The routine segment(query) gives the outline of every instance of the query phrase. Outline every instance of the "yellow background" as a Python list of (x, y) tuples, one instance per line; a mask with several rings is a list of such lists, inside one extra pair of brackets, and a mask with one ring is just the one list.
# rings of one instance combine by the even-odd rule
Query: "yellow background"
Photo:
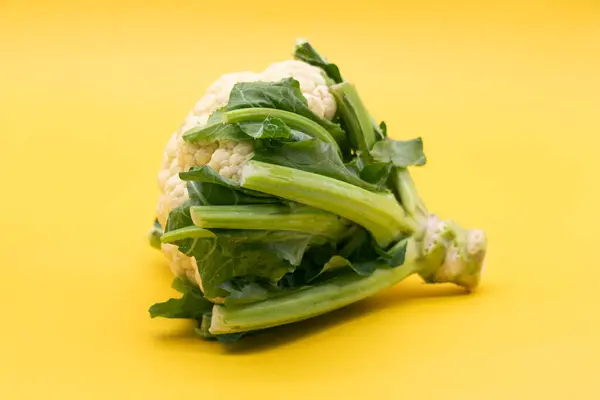
[[(198, 399), (358, 398), (465, 399), (600, 398), (600, 268), (598, 264), (598, 186), (600, 131), (600, 5), (597, 1), (473, 2), (342, 1), (152, 2), (33, 2), (1, 0), (0, 5), (0, 305), (0, 399), (38, 398), (89, 399), (95, 398)], [(426, 287), (414, 278), (369, 300), (324, 317), (250, 338), (232, 349), (194, 338), (186, 322), (148, 319), (147, 306), (172, 296), (169, 273), (161, 255), (147, 246), (146, 235), (152, 221), (157, 193), (156, 176), (166, 140), (211, 81), (224, 72), (262, 68), (289, 55), (296, 37), (305, 37), (342, 68), (344, 76), (355, 83), (372, 112), (387, 123), (394, 138), (423, 136), (429, 163), (414, 173), (429, 208), (466, 226), (484, 228), (489, 236), (489, 256), (481, 290), (468, 297), (449, 287)]]

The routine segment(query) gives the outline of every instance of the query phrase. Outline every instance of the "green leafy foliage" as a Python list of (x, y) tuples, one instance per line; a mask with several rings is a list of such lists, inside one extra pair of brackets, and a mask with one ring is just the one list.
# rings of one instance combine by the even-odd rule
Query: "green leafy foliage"
[[(312, 252), (312, 257), (309, 256), (308, 262), (312, 261), (312, 264), (305, 267), (307, 274), (306, 282), (310, 283), (318, 279), (329, 278), (346, 269), (350, 269), (361, 276), (367, 276), (373, 273), (376, 269), (386, 265), (392, 267), (397, 267), (404, 263), (406, 252), (406, 240), (402, 240), (388, 250), (384, 250), (375, 244), (366, 231), (359, 227), (349, 238), (347, 242), (338, 250), (327, 252), (324, 248), (318, 249), (318, 252)], [(310, 250), (307, 255), (311, 253)]]
[(224, 110), (230, 111), (248, 108), (270, 108), (283, 110), (295, 113), (318, 122), (318, 118), (308, 107), (307, 101), (304, 97), (300, 88), (299, 82), (292, 78), (285, 78), (277, 82), (241, 82), (234, 85), (230, 94), (229, 101)]
[(353, 263), (349, 260), (341, 256), (338, 255), (334, 256), (323, 265), (323, 271), (325, 271), (344, 267), (348, 267), (355, 271), (358, 274), (362, 276), (367, 276), (373, 273), (377, 267), (378, 263), (373, 260), (357, 261)]
[(190, 213), (190, 207), (202, 205), (225, 205), (248, 204), (267, 204), (278, 203), (280, 200), (272, 196), (242, 188), (237, 182), (221, 176), (208, 166), (204, 165), (191, 168), (189, 171), (180, 173), (180, 179), (187, 182), (187, 187), (189, 199), (171, 211), (164, 232), (168, 232), (194, 225)]
[(339, 251), (334, 248), (328, 248), (324, 246), (317, 249), (312, 249), (307, 252), (303, 266), (303, 270), (295, 273), (297, 275), (301, 273), (301, 277), (296, 279), (296, 286), (300, 281), (305, 285), (315, 284), (322, 281), (329, 279), (341, 273), (345, 273), (352, 271), (362, 276), (366, 276), (372, 273), (378, 265), (375, 259), (371, 260), (367, 259), (355, 258), (351, 261), (347, 258), (339, 254)]
[(247, 135), (255, 139), (271, 139), (288, 140), (292, 138), (292, 133), (290, 128), (280, 118), (268, 117), (260, 122), (249, 122), (240, 124), (240, 129)]
[(204, 277), (203, 286), (206, 297), (211, 298), (228, 296), (221, 286), (232, 280), (241, 277), (253, 276), (275, 284), (286, 274), (295, 270), (312, 241), (313, 235), (300, 232), (280, 231), (224, 230), (218, 230), (215, 238), (188, 239), (177, 242), (180, 251), (189, 256), (195, 257), (197, 262), (200, 275)]
[(180, 173), (180, 179), (184, 181), (189, 181), (187, 187), (190, 198), (195, 205), (226, 205), (249, 204), (259, 204), (278, 203), (278, 199), (263, 193), (242, 188), (238, 182), (220, 175), (209, 166), (205, 165), (201, 166), (192, 167), (189, 171)]
[(315, 173), (343, 181), (368, 190), (374, 191), (379, 190), (380, 186), (373, 184), (361, 179), (353, 169), (348, 167), (344, 164), (337, 151), (332, 145), (323, 142), (319, 140), (305, 140), (307, 141), (283, 143), (278, 145), (263, 145), (256, 148), (253, 158), (255, 160), (288, 167)]
[[(379, 124), (378, 128), (380, 128), (376, 130), (379, 136), (380, 136), (380, 140), (386, 138), (387, 136), (387, 126), (385, 122), (383, 121)], [(376, 123), (375, 124), (376, 126)]]
[[(370, 143), (370, 135), (369, 130), (363, 130), (368, 125), (363, 125), (362, 131), (358, 132), (358, 136), (355, 135), (353, 131), (359, 118), (368, 117), (370, 118), (373, 131), (377, 135), (378, 141), (387, 137), (387, 127), (384, 121), (378, 125), (375, 121), (368, 113), (357, 94), (344, 95), (343, 91), (336, 91), (337, 84), (332, 88), (338, 104), (339, 113), (343, 115), (344, 125), (349, 131), (351, 141), (354, 140), (355, 148), (358, 143), (356, 140), (362, 135), (367, 137), (367, 144)], [(334, 83), (339, 84), (344, 82), (338, 67), (336, 64), (330, 63), (309, 43), (303, 39), (297, 42), (294, 52), (294, 57), (311, 65), (321, 68), (325, 73)], [(365, 149), (358, 146), (360, 150), (364, 151)], [(358, 116), (357, 112), (364, 115)], [(362, 122), (366, 122), (365, 118)], [(354, 117), (351, 116), (353, 112)]]
[(234, 278), (249, 275), (254, 275), (276, 282), (287, 273), (296, 269), (292, 263), (298, 263), (309, 241), (307, 236), (295, 239), (278, 242), (264, 242), (248, 241), (242, 230), (235, 235), (225, 235), (219, 234), (215, 239), (187, 239), (178, 242), (179, 250), (183, 253), (196, 259), (200, 275), (203, 279), (204, 295), (210, 299), (227, 295), (220, 285)]
[(238, 183), (230, 179), (223, 177), (207, 165), (203, 166), (194, 167), (188, 171), (180, 174), (180, 179), (187, 181), (187, 186), (189, 199), (171, 211), (168, 217), (165, 232), (168, 232), (194, 225), (190, 213), (190, 207), (202, 205), (270, 204), (280, 202), (280, 200), (272, 196), (242, 188)]
[(209, 118), (206, 124), (202, 126), (196, 126), (186, 131), (183, 135), (183, 139), (192, 143), (201, 141), (214, 142), (214, 141), (227, 140), (239, 141), (248, 139), (247, 135), (235, 124), (225, 124), (222, 119), (222, 117), (224, 110), (221, 108), (213, 113)]
[(149, 311), (151, 318), (160, 317), (174, 319), (192, 319), (198, 321), (198, 326), (195, 330), (196, 334), (205, 339), (210, 340), (217, 340), (222, 343), (226, 344), (234, 342), (247, 334), (244, 332), (218, 335), (214, 335), (209, 332), (211, 320), (213, 304), (204, 298), (200, 289), (186, 280), (181, 278), (175, 278), (172, 284), (173, 288), (183, 295), (178, 298), (172, 298), (164, 302), (155, 304), (150, 307)]
[(165, 233), (193, 225), (190, 213), (190, 207), (193, 205), (198, 204), (198, 200), (190, 199), (175, 208), (169, 213), (165, 229)]
[(349, 162), (345, 166), (352, 171), (363, 180), (376, 186), (379, 188), (385, 188), (387, 185), (388, 177), (392, 171), (393, 165), (392, 163), (379, 162), (370, 160), (365, 160), (364, 154), (360, 153)]
[(293, 132), (285, 123), (281, 118), (267, 116), (261, 121), (257, 121), (237, 123), (228, 123), (223, 120), (224, 108), (222, 108), (212, 114), (205, 125), (194, 127), (185, 132), (183, 136), (184, 140), (192, 143), (201, 142), (212, 142), (226, 140), (239, 141), (255, 139), (264, 139), (297, 140), (305, 135), (301, 132)]
[(341, 83), (343, 80), (337, 65), (330, 63), (322, 56), (306, 41), (298, 41), (295, 48), (294, 53), (295, 58), (317, 67), (323, 69), (327, 76), (336, 83)]
[(179, 298), (172, 298), (162, 303), (156, 303), (149, 308), (150, 318), (161, 317), (166, 318), (201, 319), (203, 314), (211, 311), (213, 304), (205, 299), (199, 288), (180, 278), (176, 278), (173, 282), (172, 287), (183, 295)]
[(315, 122), (320, 125), (330, 133), (336, 140), (341, 141), (345, 138), (345, 134), (339, 125), (318, 116), (311, 111), (306, 100), (301, 91), (298, 81), (292, 78), (286, 78), (276, 82), (244, 82), (235, 84), (231, 92), (228, 105), (224, 108), (228, 111), (250, 108), (269, 108), (287, 111), (297, 114)]
[(391, 162), (395, 167), (421, 166), (426, 163), (426, 157), (423, 151), (423, 143), (421, 138), (418, 138), (410, 140), (404, 141), (388, 139), (377, 142), (373, 147), (370, 153), (375, 160), (386, 163)]
[(375, 250), (379, 253), (379, 260), (391, 267), (396, 267), (403, 264), (405, 260), (407, 247), (408, 239), (402, 239), (389, 249), (385, 251), (375, 246)]
[(221, 285), (222, 289), (229, 293), (228, 294), (224, 301), (227, 306), (253, 303), (284, 294), (286, 291), (275, 283), (263, 280), (253, 276), (247, 276), (233, 279)]
[(393, 165), (391, 163), (379, 162), (374, 162), (365, 166), (360, 172), (360, 178), (367, 182), (371, 183), (380, 187), (385, 186), (387, 182), (389, 176), (392, 170)]

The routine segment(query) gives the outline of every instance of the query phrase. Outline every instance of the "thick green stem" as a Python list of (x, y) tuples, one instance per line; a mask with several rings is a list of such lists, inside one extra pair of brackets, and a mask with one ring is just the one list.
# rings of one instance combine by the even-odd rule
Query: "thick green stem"
[(363, 157), (370, 161), (369, 151), (377, 141), (372, 119), (353, 85), (348, 82), (342, 82), (342, 83), (331, 86), (330, 91), (335, 97), (338, 109), (338, 113), (344, 122), (352, 146), (360, 151)]
[(380, 246), (385, 247), (394, 241), (415, 231), (418, 227), (415, 221), (406, 217), (404, 212), (392, 194), (386, 194), (374, 193), (342, 181), (335, 179), (299, 170), (256, 161), (249, 161), (242, 170), (240, 183), (243, 187), (301, 203), (339, 215), (362, 226), (370, 232)]
[(206, 229), (202, 229), (195, 226), (189, 226), (187, 227), (181, 228), (164, 233), (160, 239), (162, 243), (172, 243), (180, 240), (187, 239), (212, 238), (217, 237), (214, 233)]
[(292, 129), (298, 130), (322, 141), (334, 145), (337, 150), (340, 151), (338, 144), (333, 136), (319, 124), (309, 119), (298, 114), (282, 110), (267, 108), (248, 108), (225, 112), (222, 117), (224, 123), (260, 122), (269, 117), (282, 119), (281, 120)]
[(414, 262), (419, 253), (413, 242), (407, 251), (412, 259), (400, 267), (392, 268), (383, 267), (374, 271), (371, 275), (364, 277), (352, 272), (336, 277), (321, 284), (305, 288), (285, 296), (277, 297), (260, 302), (238, 307), (228, 307), (217, 305), (213, 307), (210, 332), (216, 335), (262, 329), (303, 320), (317, 316), (345, 306), (373, 295), (383, 289), (392, 286), (413, 273), (419, 270), (419, 263)]
[(392, 183), (399, 201), (406, 213), (416, 219), (421, 224), (426, 221), (428, 213), (427, 209), (424, 204), (417, 191), (416, 187), (408, 169), (395, 167), (391, 175)]
[(190, 214), (195, 225), (202, 228), (219, 229), (268, 230), (297, 231), (321, 235), (336, 240), (346, 235), (350, 222), (334, 214), (306, 206), (290, 207), (278, 205), (244, 205), (242, 206), (195, 206), (190, 208)]
[(485, 257), (487, 242), (483, 232), (476, 230), (465, 231), (452, 222), (440, 220), (431, 215), (423, 238), (411, 237), (408, 241), (403, 265), (393, 268), (382, 265), (369, 276), (362, 276), (350, 271), (324, 282), (278, 297), (274, 297), (260, 302), (237, 306), (225, 306), (217, 305), (213, 306), (210, 333), (217, 335), (263, 329), (306, 319), (337, 309), (375, 294), (381, 290), (393, 285), (414, 273), (418, 273), (427, 283), (452, 283), (471, 291), (477, 286)]

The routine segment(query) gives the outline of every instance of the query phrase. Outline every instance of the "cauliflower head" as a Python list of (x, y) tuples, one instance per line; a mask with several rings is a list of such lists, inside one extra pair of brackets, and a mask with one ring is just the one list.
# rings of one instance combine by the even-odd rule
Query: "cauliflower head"
[[(230, 93), (235, 83), (259, 81), (273, 82), (292, 77), (299, 82), (300, 88), (310, 108), (317, 116), (332, 119), (336, 112), (336, 102), (328, 87), (328, 80), (321, 69), (297, 60), (289, 60), (272, 64), (261, 73), (245, 72), (232, 73), (223, 75), (210, 86), (204, 96), (199, 100), (180, 126), (171, 136), (164, 151), (162, 163), (158, 178), (158, 184), (160, 192), (156, 210), (157, 218), (161, 225), (165, 226), (169, 212), (188, 199), (186, 184), (179, 179), (179, 173), (189, 170), (192, 166), (208, 165), (224, 177), (237, 180), (244, 164), (253, 154), (252, 141), (225, 141), (206, 143), (189, 143), (184, 141), (182, 135), (192, 127), (205, 125), (211, 114), (228, 103)], [(162, 250), (167, 259), (173, 273), (179, 277), (183, 277), (203, 288), (195, 259), (182, 254), (175, 245), (162, 244)]]

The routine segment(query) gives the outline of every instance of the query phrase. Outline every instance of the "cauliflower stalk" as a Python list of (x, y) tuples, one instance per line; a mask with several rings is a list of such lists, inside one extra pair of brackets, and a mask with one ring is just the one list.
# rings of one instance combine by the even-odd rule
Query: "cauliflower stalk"
[(353, 85), (343, 79), (338, 67), (328, 62), (305, 41), (298, 41), (293, 60), (274, 63), (261, 73), (244, 72), (224, 75), (212, 84), (170, 139), (165, 150), (159, 178), (160, 195), (150, 242), (162, 249), (175, 276), (174, 286), (183, 296), (150, 307), (151, 317), (190, 318), (199, 321), (198, 334), (227, 341), (251, 332), (316, 316), (365, 298), (415, 273), (428, 283), (453, 283), (471, 291), (478, 285), (487, 247), (486, 235), (481, 230), (465, 230), (452, 221), (441, 220), (425, 208), (407, 168), (426, 164), (421, 138), (403, 141), (388, 138), (385, 123), (376, 124)]

